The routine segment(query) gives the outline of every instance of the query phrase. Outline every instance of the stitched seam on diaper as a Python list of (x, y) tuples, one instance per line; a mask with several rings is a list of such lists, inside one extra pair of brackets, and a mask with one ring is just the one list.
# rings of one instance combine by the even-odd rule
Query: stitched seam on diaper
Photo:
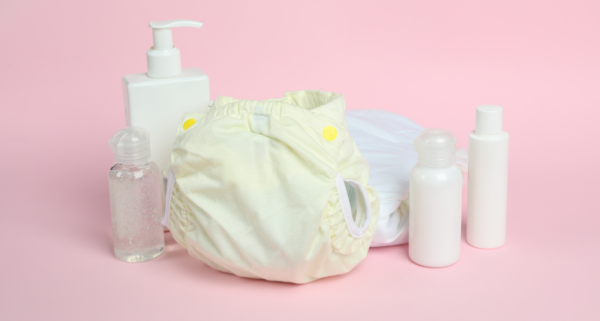
[[(183, 238), (180, 240), (185, 244), (181, 244), (187, 248), (189, 243), (188, 240), (188, 231), (187, 231), (189, 224), (189, 210), (187, 206), (183, 200), (183, 196), (184, 197), (176, 185), (173, 192), (173, 198), (172, 207), (178, 207), (178, 212), (180, 213), (176, 217), (182, 227), (180, 233), (183, 233)], [(176, 227), (179, 228), (179, 226)]]
[(333, 205), (334, 193), (337, 193), (337, 190), (335, 186), (334, 186), (329, 199), (327, 203), (327, 208), (325, 212), (325, 219), (327, 222), (329, 229), (329, 234), (330, 242), (333, 242), (335, 238), (335, 231), (333, 230), (333, 226), (329, 218), (330, 213), (333, 211)]
[(182, 208), (183, 213), (184, 211), (185, 221), (184, 229), (185, 231), (185, 243), (187, 249), (189, 244), (188, 239), (189, 231), (188, 231), (190, 223), (189, 224), (190, 218), (190, 211), (186, 203), (181, 198)]
[[(338, 164), (338, 160), (341, 156), (343, 150), (343, 146), (348, 143), (349, 137), (351, 136), (347, 133), (344, 133), (344, 137), (342, 141), (339, 145), (337, 149), (336, 158), (336, 165)], [(352, 141), (351, 143), (354, 145), (356, 143)], [(355, 147), (353, 146), (352, 146), (353, 148)]]

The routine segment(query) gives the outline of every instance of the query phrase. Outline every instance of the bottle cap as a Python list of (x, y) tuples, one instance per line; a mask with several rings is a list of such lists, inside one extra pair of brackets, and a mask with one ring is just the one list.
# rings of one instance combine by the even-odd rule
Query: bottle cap
[(191, 27), (200, 28), (203, 24), (200, 22), (189, 20), (169, 20), (167, 21), (162, 21), (150, 22), (149, 25), (153, 31), (153, 37), (154, 45), (147, 52), (147, 56), (148, 76), (154, 78), (163, 78), (176, 76), (182, 73), (181, 65), (180, 50), (173, 46), (172, 31), (171, 29), (177, 27)]
[(502, 132), (503, 118), (503, 110), (501, 106), (495, 105), (479, 105), (476, 110), (476, 127), (475, 132), (478, 134), (483, 134), (488, 135), (499, 134)]
[(150, 133), (146, 130), (144, 128), (131, 126), (122, 129), (116, 132), (112, 139), (108, 142), (114, 154), (115, 162), (128, 165), (141, 164), (147, 163), (150, 159), (151, 154), (150, 151)]
[(424, 130), (413, 143), (418, 154), (419, 165), (426, 167), (447, 167), (455, 164), (456, 157), (455, 152), (457, 140), (451, 132), (445, 129), (435, 128)]

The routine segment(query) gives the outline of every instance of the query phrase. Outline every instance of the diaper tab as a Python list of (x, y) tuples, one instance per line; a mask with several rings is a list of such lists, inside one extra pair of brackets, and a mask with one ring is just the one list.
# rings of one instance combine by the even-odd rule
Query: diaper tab
[(248, 118), (249, 126), (252, 132), (265, 135), (269, 132), (269, 124), (270, 116), (262, 105), (257, 105), (252, 113), (249, 113)]

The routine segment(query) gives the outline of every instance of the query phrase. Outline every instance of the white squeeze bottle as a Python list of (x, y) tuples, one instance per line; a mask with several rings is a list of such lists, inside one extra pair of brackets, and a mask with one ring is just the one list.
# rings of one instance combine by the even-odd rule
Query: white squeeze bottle
[(172, 28), (181, 27), (191, 27), (200, 28), (203, 23), (189, 20), (169, 20), (171, 21), (150, 22), (148, 26), (152, 27), (154, 46), (147, 51), (147, 73), (127, 75), (123, 77), (123, 89), (127, 126), (138, 126), (144, 128), (150, 132), (152, 138), (151, 145), (153, 160), (161, 170), (169, 164), (172, 146), (176, 138), (177, 126), (185, 112), (207, 112), (210, 99), (208, 76), (201, 70), (197, 68), (182, 69), (181, 65), (180, 50), (173, 45)]
[(500, 247), (505, 243), (506, 227), (508, 164), (509, 134), (502, 130), (503, 118), (502, 107), (494, 105), (482, 105), (477, 107), (476, 114), (476, 129), (469, 134), (468, 187), (467, 242), (474, 247), (489, 249)]
[(460, 256), (462, 205), (462, 173), (456, 164), (455, 148), (457, 140), (450, 131), (443, 129), (427, 129), (420, 134), (414, 142), (418, 155), (418, 162), (411, 171), (410, 178), (409, 243), (409, 256), (413, 262), (426, 267), (443, 267), (451, 265), (457, 262)]

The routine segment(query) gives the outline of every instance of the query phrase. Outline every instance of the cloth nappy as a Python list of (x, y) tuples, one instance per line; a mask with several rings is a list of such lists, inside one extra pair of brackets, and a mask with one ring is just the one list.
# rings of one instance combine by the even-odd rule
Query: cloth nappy
[(245, 277), (297, 283), (305, 283), (321, 278), (348, 272), (365, 258), (377, 226), (379, 210), (377, 191), (367, 185), (369, 178), (369, 166), (349, 134), (345, 117), (345, 103), (343, 95), (316, 91), (286, 93), (284, 98), (261, 101), (239, 100), (228, 97), (218, 97), (208, 114), (188, 113), (182, 119), (173, 148), (171, 164), (168, 168), (167, 201), (163, 223), (168, 225), (176, 241), (188, 250), (189, 254), (217, 270)]

